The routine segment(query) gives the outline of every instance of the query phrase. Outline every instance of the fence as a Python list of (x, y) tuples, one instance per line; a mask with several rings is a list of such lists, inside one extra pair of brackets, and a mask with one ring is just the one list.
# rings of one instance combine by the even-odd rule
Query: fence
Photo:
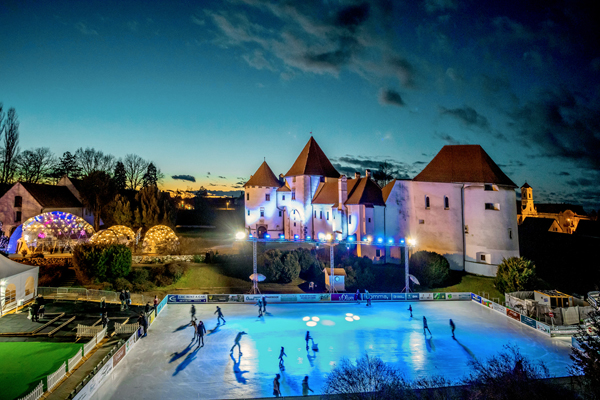
[(74, 368), (82, 359), (83, 356), (82, 351), (78, 351), (72, 358), (68, 359), (67, 365), (68, 371), (69, 372), (71, 372)]
[(90, 326), (79, 324), (77, 326), (77, 332), (76, 336), (79, 338), (80, 337), (93, 337), (97, 335), (103, 328), (102, 326)]
[(104, 337), (106, 333), (107, 328), (103, 328), (105, 329), (100, 330), (88, 343), (84, 345), (83, 354), (84, 357), (93, 349), (95, 348), (97, 344), (99, 344)]
[(43, 395), (44, 394), (43, 385), (43, 381), (40, 381), (40, 382), (36, 388), (31, 392), (25, 396), (18, 399), (19, 400), (36, 400), (40, 399)]
[(115, 333), (118, 334), (130, 334), (136, 332), (139, 328), (139, 323), (129, 324), (123, 324), (115, 323)]
[(58, 367), (57, 371), (47, 376), (47, 390), (50, 391), (55, 387), (57, 383), (61, 381), (62, 379), (66, 374), (66, 364), (64, 361), (59, 368)]
[[(75, 288), (61, 287), (57, 288), (53, 287), (38, 287), (38, 295), (41, 295), (49, 299), (62, 300), (75, 300), (96, 301), (100, 301), (104, 298), (107, 303), (120, 303), (119, 297), (120, 292), (97, 290), (81, 288)], [(141, 305), (145, 305), (149, 300), (152, 304), (153, 297), (139, 294), (130, 293), (132, 304)]]

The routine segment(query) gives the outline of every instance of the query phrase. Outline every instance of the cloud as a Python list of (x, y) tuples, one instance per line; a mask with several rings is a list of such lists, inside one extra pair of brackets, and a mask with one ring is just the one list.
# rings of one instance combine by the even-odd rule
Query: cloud
[(428, 13), (442, 12), (451, 9), (457, 9), (457, 4), (452, 0), (425, 0), (425, 8)]
[(191, 15), (190, 20), (191, 18), (192, 23), (193, 23), (200, 26), (204, 26), (205, 24), (205, 20), (200, 17), (196, 15)]
[(455, 145), (466, 144), (466, 142), (461, 141), (450, 135), (446, 133), (439, 132), (435, 132), (433, 137), (436, 137), (440, 139), (449, 145)]
[(175, 180), (181, 180), (185, 181), (196, 182), (196, 180), (194, 176), (188, 175), (173, 175), (171, 178)]
[(398, 92), (390, 89), (381, 89), (379, 95), (379, 100), (380, 104), (385, 105), (393, 105), (397, 106), (402, 107), (406, 105), (401, 96)]
[(522, 143), (539, 149), (542, 157), (549, 157), (571, 162), (580, 167), (588, 169), (600, 170), (600, 118), (600, 102), (581, 94), (577, 94), (565, 89), (540, 93), (537, 98), (516, 109), (509, 113), (512, 120), (510, 126), (517, 134)]
[(347, 155), (345, 156), (331, 159), (332, 164), (340, 173), (345, 175), (350, 178), (354, 177), (355, 172), (360, 172), (363, 177), (365, 176), (365, 170), (370, 169), (372, 173), (379, 169), (381, 164), (385, 162), (389, 164), (392, 171), (391, 175), (400, 179), (405, 179), (410, 176), (415, 175), (417, 171), (411, 165), (388, 158), (361, 156), (355, 156)]
[(80, 31), (79, 32), (85, 35), (98, 35), (98, 33), (97, 31), (93, 29), (88, 27), (85, 23), (81, 22), (77, 22), (79, 23), (75, 24), (76, 29)]
[(562, 171), (558, 173), (555, 175), (562, 176), (568, 176), (572, 175), (570, 173), (565, 171)]
[(246, 54), (241, 57), (251, 66), (259, 70), (263, 69), (267, 69), (275, 72), (275, 68), (271, 64), (264, 56), (263, 52), (259, 50), (255, 50), (252, 54)]
[(222, 179), (226, 179), (226, 177), (224, 176), (218, 176), (218, 178)]
[(490, 125), (488, 120), (471, 107), (467, 106), (463, 106), (462, 108), (446, 109), (448, 108), (440, 107), (440, 113), (443, 115), (448, 115), (456, 119), (461, 122), (468, 127), (475, 127), (483, 130), (490, 131)]

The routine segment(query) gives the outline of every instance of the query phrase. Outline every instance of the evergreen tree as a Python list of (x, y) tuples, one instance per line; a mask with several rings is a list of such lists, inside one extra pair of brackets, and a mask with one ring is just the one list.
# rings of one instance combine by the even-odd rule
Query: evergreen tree
[(67, 150), (62, 157), (60, 157), (52, 175), (53, 178), (57, 180), (66, 175), (68, 177), (77, 179), (81, 177), (81, 170), (78, 165), (76, 157)]
[(112, 215), (115, 225), (122, 225), (130, 227), (132, 226), (134, 216), (133, 216), (130, 203), (128, 199), (123, 195), (117, 194), (113, 200)]
[(118, 161), (115, 166), (113, 179), (115, 184), (115, 186), (118, 191), (122, 191), (126, 189), (126, 174), (125, 167), (122, 161)]
[(146, 172), (143, 177), (142, 186), (143, 188), (151, 186), (157, 186), (158, 182), (158, 175), (157, 170), (153, 163), (151, 161), (148, 165)]

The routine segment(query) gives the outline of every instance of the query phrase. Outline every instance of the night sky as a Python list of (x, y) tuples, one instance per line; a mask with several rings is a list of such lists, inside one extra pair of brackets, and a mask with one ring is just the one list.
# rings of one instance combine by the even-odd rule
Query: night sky
[(165, 175), (164, 189), (197, 189), (201, 184), (215, 194), (238, 190), (265, 158), (276, 174), (285, 173), (312, 134), (342, 174), (376, 167), (385, 160), (394, 165), (399, 178), (413, 178), (445, 144), (480, 144), (519, 187), (526, 181), (533, 187), (536, 200), (578, 203), (597, 210), (600, 196), (600, 18), (590, 2), (569, 1), (505, 2), (439, 0), (362, 2), (342, 1), (207, 1), (201, 2), (71, 1), (0, 1), (0, 99), (6, 109), (15, 107), (20, 119), (20, 148), (49, 147), (57, 154), (89, 146), (120, 157), (132, 152), (155, 162)]

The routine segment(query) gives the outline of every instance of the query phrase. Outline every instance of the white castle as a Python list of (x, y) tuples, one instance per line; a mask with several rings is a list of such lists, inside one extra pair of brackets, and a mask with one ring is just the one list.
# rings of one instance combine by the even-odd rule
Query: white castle
[(416, 242), (416, 250), (437, 251), (449, 260), (451, 268), (485, 276), (495, 276), (498, 265), (504, 257), (519, 257), (515, 184), (509, 179), (479, 145), (461, 145), (445, 146), (413, 180), (394, 180), (381, 189), (373, 179), (368, 169), (364, 177), (356, 172), (353, 179), (340, 174), (333, 166), (312, 136), (289, 171), (278, 179), (265, 161), (245, 184), (245, 225), (247, 233), (257, 237), (284, 238), (288, 240), (312, 240), (329, 237), (340, 240), (372, 243), (368, 245), (356, 244), (358, 256), (366, 256), (377, 262), (400, 263), (404, 248), (385, 246), (390, 243), (398, 244), (410, 239)]

